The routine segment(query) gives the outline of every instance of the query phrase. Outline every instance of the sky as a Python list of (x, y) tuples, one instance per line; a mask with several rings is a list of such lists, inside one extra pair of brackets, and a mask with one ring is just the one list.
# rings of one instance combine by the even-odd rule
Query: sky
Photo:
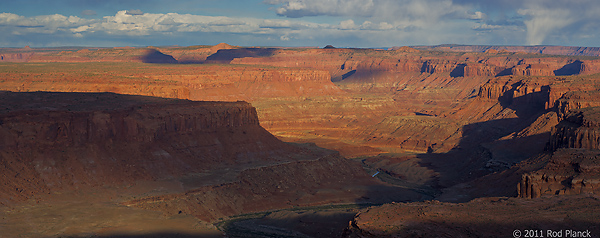
[(93, 46), (102, 47), (126, 46), (213, 45), (223, 42), (233, 45), (246, 46), (308, 46), (321, 47), (328, 45), (339, 47), (383, 48), (394, 46), (453, 44), (480, 45), (555, 45), (600, 47), (600, 1), (596, 0), (102, 0), (0, 0), (0, 47), (25, 47)]

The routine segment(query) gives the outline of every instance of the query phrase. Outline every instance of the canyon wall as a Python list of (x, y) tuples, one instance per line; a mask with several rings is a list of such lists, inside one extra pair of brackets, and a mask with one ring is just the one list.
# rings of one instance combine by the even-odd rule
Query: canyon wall
[(552, 129), (550, 138), (545, 149), (553, 153), (552, 157), (544, 167), (540, 169), (529, 173), (523, 174), (517, 189), (519, 197), (532, 198), (548, 195), (581, 194), (596, 193), (600, 192), (600, 178), (598, 175), (600, 171), (600, 163), (597, 158), (600, 158), (600, 130), (600, 108), (596, 107), (589, 107), (570, 111), (561, 122)]
[[(236, 57), (236, 50), (215, 53), (215, 57), (222, 53), (224, 58), (231, 59), (230, 63), (241, 64), (267, 65), (277, 67), (302, 67), (329, 71), (336, 86), (351, 95), (370, 95), (368, 99), (364, 97), (349, 98), (353, 103), (345, 106), (351, 114), (364, 108), (352, 107), (360, 100), (371, 100), (374, 109), (369, 120), (379, 121), (357, 128), (347, 128), (334, 122), (329, 125), (336, 130), (319, 130), (320, 136), (337, 139), (342, 132), (352, 138), (361, 139), (361, 144), (382, 148), (387, 143), (404, 150), (422, 152), (446, 152), (460, 143), (461, 126), (489, 120), (518, 119), (506, 132), (511, 133), (523, 129), (522, 123), (535, 121), (535, 116), (554, 109), (556, 101), (564, 94), (576, 88), (592, 90), (597, 85), (586, 85), (575, 83), (565, 83), (565, 77), (591, 75), (597, 73), (600, 62), (596, 59), (560, 57), (543, 57), (536, 55), (505, 53), (445, 53), (411, 50), (388, 51), (364, 49), (301, 49), (293, 50), (273, 49), (260, 55), (250, 55), (241, 51)], [(279, 123), (280, 119), (264, 119), (266, 127), (275, 133), (288, 129)], [(408, 117), (410, 115), (445, 117), (443, 126), (431, 122), (428, 118)], [(409, 122), (414, 127), (404, 127), (400, 124), (392, 125), (383, 118), (398, 117), (397, 122)], [(308, 103), (304, 108), (312, 110), (297, 115), (311, 115), (321, 110)], [(432, 134), (418, 133), (424, 129), (440, 132)], [(384, 97), (393, 98), (391, 102), (382, 103)], [(318, 121), (320, 114), (312, 116), (312, 121)], [(373, 94), (381, 97), (374, 101)], [(268, 109), (270, 115), (277, 115)], [(389, 131), (394, 131), (394, 136), (390, 135)]]
[[(600, 178), (598, 174), (598, 158), (600, 158), (600, 141), (598, 129), (598, 107), (589, 107), (578, 109), (567, 109), (559, 105), (570, 105), (576, 107), (586, 105), (594, 93), (583, 91), (568, 92), (561, 98), (557, 107), (551, 109), (529, 126), (515, 134), (514, 138), (517, 143), (508, 143), (502, 147), (502, 140), (487, 146), (493, 154), (501, 152), (520, 151), (511, 158), (529, 154), (530, 158), (526, 158), (503, 171), (487, 175), (464, 184), (456, 185), (438, 199), (446, 201), (467, 201), (474, 198), (485, 196), (515, 196), (523, 198), (534, 198), (558, 195), (596, 194), (600, 192)], [(489, 183), (495, 183), (497, 186), (489, 187)], [(519, 134), (527, 135), (522, 138)], [(567, 115), (559, 117), (563, 113)]]
[(570, 111), (565, 117), (552, 131), (552, 135), (548, 143), (547, 150), (554, 151), (560, 148), (580, 148), (592, 150), (596, 150), (600, 149), (600, 107), (588, 107), (586, 108), (578, 109)]
[[(596, 80), (594, 75), (586, 76), (575, 76), (567, 77), (549, 76), (545, 77), (517, 76), (511, 75), (492, 78), (480, 87), (475, 102), (471, 103), (471, 108), (488, 107), (492, 104), (498, 102), (501, 106), (515, 110), (518, 116), (528, 116), (545, 110), (555, 111), (558, 115), (560, 120), (564, 119), (565, 115), (571, 110), (587, 107), (600, 105), (596, 102), (597, 92), (600, 88), (600, 82)], [(479, 108), (479, 111), (484, 110), (484, 108)]]
[(557, 101), (556, 108), (557, 106), (557, 112), (560, 118), (563, 119), (572, 111), (579, 109), (590, 107), (596, 107), (600, 106), (600, 101), (597, 99), (600, 98), (600, 91), (595, 90), (587, 91), (591, 88), (583, 88), (585, 89), (569, 91), (563, 94)]
[(21, 200), (40, 194), (67, 189), (90, 186), (127, 184), (140, 180), (151, 180), (233, 166), (246, 166), (290, 160), (292, 154), (303, 154), (302, 150), (279, 141), (259, 125), (256, 111), (250, 104), (243, 102), (202, 102), (100, 93), (23, 93), (1, 92), (0, 99), (5, 107), (1, 110), (0, 129), (1, 166), (2, 173), (0, 201)]
[(538, 57), (534, 55), (506, 53), (502, 54), (472, 53), (449, 53), (441, 55), (426, 51), (418, 52), (369, 50), (365, 49), (329, 49), (291, 50), (279, 50), (273, 49), (261, 55), (254, 54), (250, 55), (241, 50), (231, 50), (215, 53), (213, 57), (227, 59), (227, 62), (237, 64), (249, 64), (268, 65), (280, 67), (293, 67), (312, 68), (330, 71), (335, 82), (362, 71), (377, 72), (449, 73), (453, 77), (472, 77), (481, 76), (492, 77), (506, 75), (537, 76), (543, 76), (588, 74), (600, 72), (600, 61), (596, 59), (585, 59), (562, 57)]
[(584, 194), (596, 194), (600, 193), (600, 163), (598, 159), (600, 156), (600, 151), (596, 150), (576, 149), (558, 149), (552, 156), (550, 160), (542, 169), (527, 173), (522, 175), (521, 180), (517, 186), (518, 197), (525, 198), (536, 198), (544, 196)]

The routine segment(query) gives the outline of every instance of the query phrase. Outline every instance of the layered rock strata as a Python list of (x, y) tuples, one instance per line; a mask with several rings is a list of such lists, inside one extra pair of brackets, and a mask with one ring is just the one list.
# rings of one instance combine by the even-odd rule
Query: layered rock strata
[(520, 182), (517, 187), (518, 197), (534, 198), (546, 195), (555, 195), (596, 193), (600, 192), (600, 141), (600, 132), (598, 128), (600, 127), (600, 108), (595, 107), (572, 110), (557, 126), (553, 127), (549, 141), (545, 149), (554, 153), (548, 162), (543, 168), (529, 173), (523, 174)]
[(544, 196), (553, 195), (588, 194), (596, 194), (600, 193), (600, 150), (570, 149), (558, 149), (552, 156), (549, 162), (541, 169), (522, 175), (521, 180), (517, 186), (518, 197), (527, 198), (536, 198)]
[(572, 110), (557, 126), (553, 128), (551, 137), (547, 147), (548, 150), (553, 151), (562, 148), (580, 148), (594, 150), (600, 149), (600, 107), (589, 107), (580, 109)]
[(231, 167), (238, 168), (289, 161), (294, 153), (302, 154), (301, 150), (279, 141), (259, 125), (256, 110), (247, 102), (203, 102), (101, 93), (24, 93), (2, 92), (0, 96), (3, 107), (0, 111), (0, 149), (1, 190), (0, 201), (5, 202), (30, 198), (43, 193), (89, 186), (129, 184), (138, 180), (150, 180), (201, 172), (207, 170)]

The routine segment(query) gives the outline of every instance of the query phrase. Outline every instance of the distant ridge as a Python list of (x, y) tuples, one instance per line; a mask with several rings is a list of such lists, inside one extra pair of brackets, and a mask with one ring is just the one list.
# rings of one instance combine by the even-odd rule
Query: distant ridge
[[(466, 52), (485, 52), (489, 50), (495, 50), (499, 52), (506, 51), (511, 52), (534, 53), (556, 55), (579, 56), (600, 56), (600, 47), (588, 47), (566, 46), (502, 46), (480, 45), (465, 45), (443, 44), (444, 45), (430, 46), (411, 46), (412, 48), (420, 50), (434, 50), (443, 51)], [(393, 47), (390, 49), (397, 49), (401, 47)]]

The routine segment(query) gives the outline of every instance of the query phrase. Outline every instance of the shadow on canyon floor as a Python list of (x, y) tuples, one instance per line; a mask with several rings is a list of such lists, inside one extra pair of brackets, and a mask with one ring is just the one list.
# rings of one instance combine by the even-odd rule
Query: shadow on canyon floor
[(561, 68), (557, 70), (553, 71), (556, 76), (567, 76), (576, 75), (580, 74), (582, 70), (583, 62), (579, 60), (576, 60), (571, 63), (567, 64)]
[(522, 90), (519, 88), (524, 83), (518, 82), (512, 84), (510, 89), (506, 91), (503, 95), (498, 98), (498, 101), (503, 108), (508, 108), (514, 110), (519, 119), (525, 120), (529, 119), (537, 114), (542, 113), (546, 111), (546, 105), (550, 100), (550, 86), (541, 86), (538, 92), (531, 92), (521, 96), (514, 96), (517, 91)]
[[(498, 98), (499, 105), (505, 110), (499, 113), (508, 114), (509, 118), (491, 120), (469, 124), (462, 127), (462, 136), (456, 147), (446, 153), (434, 153), (422, 154), (417, 157), (421, 159), (421, 166), (434, 170), (439, 174), (438, 188), (441, 189), (478, 178), (494, 172), (504, 170), (517, 163), (530, 157), (543, 152), (550, 135), (549, 133), (541, 133), (523, 136), (515, 136), (520, 132), (529, 127), (539, 118), (551, 110), (546, 108), (546, 104), (549, 100), (549, 87), (543, 87), (538, 91), (515, 97), (514, 96), (521, 86), (521, 82), (513, 84), (511, 89)], [(517, 116), (511, 118), (510, 113)]]
[[(516, 222), (506, 216), (506, 221), (499, 222), (495, 221), (483, 222), (457, 222), (447, 221), (441, 218), (425, 220), (414, 220), (411, 222), (405, 222), (403, 226), (395, 226), (369, 230), (362, 234), (366, 236), (348, 236), (352, 233), (346, 230), (343, 237), (448, 237), (594, 237), (600, 233), (600, 222), (570, 220), (562, 222), (549, 219), (539, 220), (532, 213), (531, 218), (535, 221), (521, 222)], [(355, 230), (355, 235), (361, 234), (362, 232)], [(472, 218), (465, 218), (465, 220), (472, 220)], [(576, 232), (580, 232), (578, 236)]]
[[(437, 179), (430, 184), (433, 188), (442, 189), (473, 180), (495, 172), (506, 170), (515, 164), (543, 152), (550, 137), (550, 132), (521, 137), (509, 137), (513, 133), (521, 131), (529, 125), (533, 119), (508, 118), (475, 123), (463, 126), (462, 131), (463, 137), (455, 148), (445, 153), (431, 153), (416, 155), (420, 160), (419, 165), (437, 172)], [(510, 196), (510, 194), (490, 194), (490, 196)]]

